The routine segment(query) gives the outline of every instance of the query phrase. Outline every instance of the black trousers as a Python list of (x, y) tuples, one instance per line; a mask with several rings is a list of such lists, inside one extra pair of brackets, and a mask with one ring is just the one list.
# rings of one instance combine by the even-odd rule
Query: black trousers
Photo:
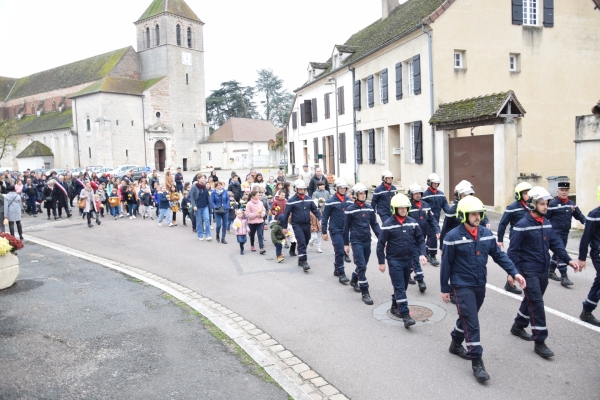
[(15, 222), (16, 222), (17, 228), (19, 234), (19, 238), (23, 238), (22, 237), (23, 234), (21, 221), (9, 221), (9, 230), (11, 235), (14, 236), (15, 236), (14, 231)]

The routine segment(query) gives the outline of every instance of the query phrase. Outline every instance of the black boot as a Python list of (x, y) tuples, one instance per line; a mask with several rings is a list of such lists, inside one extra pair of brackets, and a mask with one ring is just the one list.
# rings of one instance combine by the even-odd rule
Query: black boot
[(296, 251), (295, 253), (296, 247), (296, 243), (292, 243), (290, 247), (289, 255), (293, 257), (294, 256), (296, 256)]
[(462, 345), (462, 343), (455, 342), (453, 339), (449, 348), (449, 352), (452, 354), (459, 356), (459, 357), (464, 359), (468, 359), (466, 350), (465, 349)]
[(351, 260), (348, 254), (345, 254), (344, 257), (344, 261), (347, 263), (351, 263)]
[(217, 233), (216, 237), (216, 241), (219, 242), (220, 242), (220, 237), (218, 233)]
[(362, 300), (365, 304), (369, 305), (373, 305), (373, 301), (368, 291), (366, 291), (362, 293)]
[(222, 244), (227, 244), (226, 240), (225, 239), (224, 237), (221, 241)]
[(584, 309), (580, 315), (580, 318), (581, 320), (589, 323), (595, 326), (600, 326), (600, 320), (596, 319), (592, 313), (590, 312), (586, 312)]
[(418, 287), (420, 292), (423, 293), (426, 291), (427, 287), (425, 282), (423, 281), (425, 280), (420, 280), (422, 281), (418, 281)]
[(346, 276), (345, 274), (341, 274), (340, 276), (339, 274), (339, 282), (343, 284), (347, 284), (349, 281), (349, 280)]
[(302, 265), (304, 272), (307, 272), (310, 268), (310, 267), (307, 262), (308, 261), (303, 261)]
[(535, 353), (539, 355), (544, 358), (554, 357), (554, 353), (546, 346), (544, 341), (539, 341), (541, 342), (535, 342), (535, 346), (534, 349)]
[(397, 304), (397, 303), (392, 297), (392, 302), (390, 311), (392, 315), (393, 315), (396, 317), (401, 319), (402, 317), (399, 311)]
[(522, 290), (520, 289), (515, 285), (516, 286), (511, 286), (507, 280), (506, 283), (504, 287), (505, 291), (515, 294), (519, 294), (518, 295), (522, 294)]
[(474, 375), (478, 382), (484, 382), (490, 379), (490, 375), (486, 372), (482, 359), (473, 359), (472, 362), (473, 375)]
[(561, 272), (561, 285), (565, 287), (573, 285), (573, 282), (569, 280), (566, 270), (563, 274), (563, 272)]
[(556, 281), (561, 281), (561, 280), (556, 273), (556, 268), (558, 267), (554, 264), (552, 264), (549, 270), (549, 279)]
[(298, 259), (298, 265), (299, 267), (303, 267), (303, 261), (302, 261)]
[(412, 278), (413, 277), (409, 275), (408, 284), (415, 285), (416, 283), (416, 281)]
[(334, 269), (333, 275), (336, 277), (339, 277), (339, 274), (337, 269)]
[(526, 332), (525, 329), (519, 326), (515, 323), (514, 322), (510, 330), (511, 334), (512, 334), (526, 341), (531, 341), (533, 340), (531, 335)]
[(409, 316), (411, 315), (407, 314), (402, 316), (401, 317), (404, 323), (404, 327), (408, 329), (411, 326), (415, 325), (417, 323)]
[(91, 228), (94, 226), (90, 223), (88, 223), (88, 226)]
[(429, 258), (429, 262), (432, 266), (437, 267), (441, 264), (439, 262), (436, 258), (436, 256), (435, 254), (431, 254)]
[(353, 288), (355, 292), (361, 292), (361, 291), (358, 285), (358, 281), (352, 280), (351, 279), (350, 284)]

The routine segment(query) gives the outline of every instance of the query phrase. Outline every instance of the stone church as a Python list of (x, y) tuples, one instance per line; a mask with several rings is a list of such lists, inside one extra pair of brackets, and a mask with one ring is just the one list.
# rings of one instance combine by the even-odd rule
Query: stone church
[(185, 170), (197, 169), (201, 164), (199, 143), (209, 135), (206, 120), (203, 33), (203, 23), (184, 0), (154, 0), (135, 23), (137, 35), (137, 52), (132, 46), (17, 79), (0, 77), (0, 122), (16, 118), (18, 143), (14, 150), (0, 160), (0, 168), (20, 169), (19, 155), (36, 140), (51, 148), (53, 158), (44, 157), (45, 163), (36, 168), (68, 168), (90, 166), (116, 167), (120, 165), (131, 164), (154, 167), (160, 170), (170, 166), (181, 166)]

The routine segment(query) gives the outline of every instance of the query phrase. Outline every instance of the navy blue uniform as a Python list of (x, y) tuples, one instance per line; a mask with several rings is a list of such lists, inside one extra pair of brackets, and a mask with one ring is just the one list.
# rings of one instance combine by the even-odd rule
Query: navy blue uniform
[(549, 249), (557, 254), (565, 263), (569, 263), (571, 259), (566, 252), (563, 243), (555, 233), (552, 226), (548, 220), (544, 218), (542, 224), (534, 219), (530, 213), (515, 225), (512, 237), (508, 251), (508, 255), (526, 281), (525, 295), (515, 320), (517, 326), (524, 328), (531, 324), (533, 341), (544, 341), (548, 335), (545, 316), (543, 296), (548, 284), (548, 273), (550, 262)]
[(311, 211), (319, 220), (322, 217), (314, 201), (307, 195), (299, 196), (296, 194), (290, 198), (286, 205), (286, 209), (284, 217), (283, 229), (287, 229), (289, 217), (291, 213), (291, 221), (298, 248), (298, 257), (299, 261), (306, 261), (307, 257), (306, 246), (310, 239), (311, 234), (310, 229), (310, 215)]
[(515, 201), (506, 208), (499, 223), (498, 230), (498, 242), (503, 243), (504, 237), (507, 227), (509, 227), (509, 241), (512, 236), (514, 226), (526, 215), (530, 212), (528, 208), (520, 201)]
[[(440, 233), (440, 250), (442, 250), (443, 241), (447, 233), (453, 229), (460, 225), (460, 221), (456, 217), (456, 210), (458, 201), (454, 201), (454, 202), (449, 211), (446, 215)], [(480, 222), (480, 225), (485, 226), (489, 225), (489, 220), (486, 215)]]
[[(550, 221), (555, 232), (562, 239), (565, 249), (567, 245), (569, 232), (571, 228), (572, 217), (576, 219), (584, 225), (586, 221), (585, 217), (574, 202), (568, 199), (564, 204), (558, 197), (549, 202), (546, 218)], [(560, 263), (556, 254), (553, 254), (552, 261), (553, 266), (558, 268), (563, 276), (567, 270), (566, 264)]]
[(478, 226), (476, 241), (462, 223), (448, 233), (443, 242), (443, 250), (440, 274), (441, 292), (454, 294), (459, 317), (451, 334), (453, 341), (460, 343), (466, 340), (468, 359), (474, 359), (481, 358), (483, 349), (480, 343), (480, 329), (478, 317), (478, 313), (485, 297), (485, 291), (488, 255), (509, 274), (514, 277), (518, 272), (513, 263), (506, 254), (499, 249), (492, 232), (484, 226)]
[[(429, 204), (434, 215), (438, 227), (442, 209), (447, 214), (450, 210), (450, 206), (443, 191), (439, 190), (433, 191), (431, 187), (429, 187), (424, 193), (422, 199)], [(427, 233), (427, 246), (428, 254), (434, 256), (437, 254), (437, 248), (438, 244), (436, 235), (432, 232)]]
[(590, 249), (589, 254), (596, 272), (596, 277), (586, 299), (583, 303), (583, 307), (586, 312), (593, 312), (597, 306), (600, 299), (600, 206), (590, 212), (587, 217), (584, 232), (580, 242), (579, 255), (578, 259), (585, 262), (588, 251), (588, 245)]
[(419, 255), (425, 256), (426, 252), (424, 237), (417, 221), (408, 215), (402, 225), (394, 216), (385, 221), (382, 226), (377, 245), (377, 255), (379, 265), (384, 264), (387, 259), (391, 279), (394, 290), (394, 299), (402, 316), (409, 314), (408, 303), (406, 296), (406, 291), (411, 270), (414, 248), (418, 249)]
[(363, 203), (362, 206), (357, 202), (349, 206), (345, 212), (345, 217), (343, 237), (345, 246), (351, 243), (354, 261), (356, 268), (352, 275), (352, 281), (357, 282), (362, 293), (368, 292), (369, 287), (366, 275), (366, 271), (371, 252), (371, 228), (378, 238), (381, 232), (373, 209), (369, 204)]
[(336, 193), (325, 202), (323, 210), (322, 229), (322, 234), (327, 234), (327, 229), (331, 238), (335, 256), (334, 263), (334, 271), (338, 273), (338, 275), (345, 275), (344, 260), (345, 251), (344, 250), (344, 240), (343, 236), (345, 216), (345, 210), (354, 202), (345, 194), (342, 201)]
[[(420, 202), (421, 208), (417, 207), (415, 202), (411, 200), (411, 208), (409, 212), (409, 216), (416, 220), (419, 225), (421, 230), (424, 235), (435, 235), (440, 232), (439, 223), (436, 223), (435, 218), (430, 206), (427, 202), (423, 201)], [(419, 253), (417, 249), (413, 249), (413, 269), (415, 273), (415, 281), (421, 281), (424, 279), (424, 275), (419, 258)]]
[(383, 183), (374, 190), (373, 195), (371, 202), (371, 206), (375, 209), (376, 212), (380, 217), (383, 225), (391, 215), (391, 199), (397, 194), (397, 190), (395, 186), (391, 185), (388, 187)]

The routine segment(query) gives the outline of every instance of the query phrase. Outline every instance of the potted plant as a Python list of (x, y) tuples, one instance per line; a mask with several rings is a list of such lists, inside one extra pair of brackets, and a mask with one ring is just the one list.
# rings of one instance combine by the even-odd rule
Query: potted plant
[(22, 242), (11, 235), (6, 233), (0, 233), (0, 290), (12, 286), (16, 280), (19, 274), (19, 262), (16, 251), (22, 249), (24, 246)]

